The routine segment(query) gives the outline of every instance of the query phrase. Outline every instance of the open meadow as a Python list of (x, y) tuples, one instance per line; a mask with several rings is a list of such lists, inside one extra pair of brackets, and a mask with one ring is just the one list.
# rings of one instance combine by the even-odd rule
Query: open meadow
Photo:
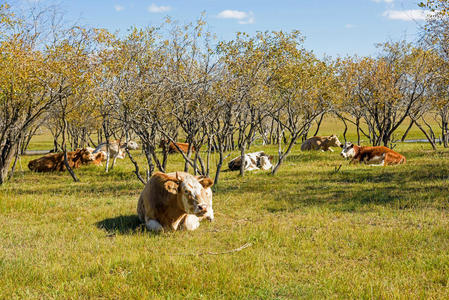
[[(237, 172), (224, 172), (214, 192), (215, 222), (204, 221), (196, 231), (165, 232), (158, 235), (147, 231), (139, 222), (136, 212), (137, 199), (143, 187), (132, 172), (134, 168), (128, 159), (120, 160), (112, 171), (105, 173), (104, 168), (91, 165), (75, 170), (81, 181), (75, 184), (67, 173), (37, 174), (27, 170), (27, 162), (37, 156), (23, 156), (13, 179), (0, 187), (0, 298), (41, 298), (94, 298), (135, 299), (162, 298), (227, 299), (268, 298), (449, 298), (449, 266), (449, 152), (441, 147), (435, 152), (426, 143), (398, 143), (395, 149), (407, 156), (407, 164), (393, 167), (373, 167), (361, 165), (350, 165), (341, 158), (337, 148), (334, 153), (300, 152), (298, 143), (275, 177), (264, 171), (247, 172), (242, 179)], [(51, 139), (45, 135), (37, 135), (28, 149), (51, 149)], [(169, 171), (181, 170), (184, 166), (180, 154), (170, 155)], [(326, 123), (320, 134), (340, 133), (340, 124)], [(263, 150), (270, 154), (277, 154), (277, 147), (256, 145), (251, 150)], [(144, 157), (137, 149), (134, 154), (143, 167)], [(412, 131), (409, 138), (421, 138), (419, 131)], [(250, 246), (240, 251), (222, 253), (245, 245)], [(235, 151), (226, 161), (239, 154)], [(334, 171), (343, 162), (341, 170)]]

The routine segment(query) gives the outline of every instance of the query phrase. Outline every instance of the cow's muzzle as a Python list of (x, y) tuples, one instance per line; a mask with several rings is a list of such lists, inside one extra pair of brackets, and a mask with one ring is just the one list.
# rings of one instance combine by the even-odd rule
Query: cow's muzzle
[(198, 205), (198, 208), (200, 212), (206, 212), (207, 210), (207, 206), (205, 205), (200, 205), (202, 204)]

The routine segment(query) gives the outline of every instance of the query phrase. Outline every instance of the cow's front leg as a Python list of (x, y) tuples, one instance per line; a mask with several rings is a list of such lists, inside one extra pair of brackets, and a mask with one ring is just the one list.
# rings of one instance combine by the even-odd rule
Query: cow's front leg
[(159, 232), (163, 231), (163, 227), (158, 221), (153, 219), (149, 219), (145, 224), (147, 229), (151, 231), (158, 232)]
[(192, 231), (198, 228), (200, 224), (199, 222), (199, 218), (197, 216), (189, 214), (190, 215), (187, 215), (184, 222), (184, 226), (186, 230), (188, 230)]
[(112, 170), (115, 164), (117, 159), (117, 155), (114, 155), (112, 163), (110, 169)]
[(259, 168), (254, 166), (250, 166), (244, 169), (247, 171), (259, 170)]

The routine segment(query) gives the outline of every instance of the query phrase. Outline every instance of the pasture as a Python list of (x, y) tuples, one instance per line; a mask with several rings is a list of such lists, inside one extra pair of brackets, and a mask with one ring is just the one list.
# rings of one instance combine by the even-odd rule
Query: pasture
[[(449, 150), (432, 151), (427, 143), (398, 143), (395, 149), (407, 156), (407, 164), (393, 167), (374, 167), (348, 164), (340, 157), (338, 148), (334, 153), (300, 152), (298, 143), (276, 176), (269, 175), (267, 171), (256, 171), (239, 178), (238, 172), (223, 172), (214, 193), (215, 222), (205, 222), (195, 231), (167, 232), (157, 235), (145, 230), (138, 220), (136, 210), (138, 196), (143, 187), (132, 172), (133, 167), (128, 159), (120, 160), (110, 173), (92, 165), (75, 170), (82, 182), (74, 183), (67, 173), (37, 174), (27, 170), (27, 162), (36, 157), (26, 156), (21, 158), (14, 178), (0, 187), (0, 298), (113, 298), (117, 299), (136, 298), (252, 299), (319, 298), (436, 298), (447, 299), (449, 295), (449, 212)], [(30, 149), (50, 149), (52, 141), (45, 134), (33, 138)], [(182, 156), (170, 155), (169, 172), (183, 169)], [(319, 134), (342, 133), (332, 122), (326, 122)], [(277, 146), (255, 145), (250, 151), (263, 150), (270, 154), (277, 154)], [(134, 155), (143, 167), (143, 155), (137, 150)], [(419, 132), (412, 131), (408, 138), (421, 138)], [(222, 253), (246, 245), (251, 245), (240, 251)], [(226, 161), (239, 154), (236, 150)], [(334, 171), (342, 163), (341, 170)]]

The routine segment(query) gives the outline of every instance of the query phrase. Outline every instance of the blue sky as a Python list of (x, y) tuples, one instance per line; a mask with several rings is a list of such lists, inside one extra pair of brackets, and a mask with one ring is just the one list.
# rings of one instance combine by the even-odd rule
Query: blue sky
[(221, 1), (217, 0), (76, 0), (70, 1), (66, 0), (9, 0), (8, 3), (13, 6), (23, 6), (32, 5), (37, 2), (41, 4), (56, 3), (61, 7), (68, 20), (76, 20), (80, 23), (125, 33), (132, 26), (159, 25), (167, 15), (182, 22), (188, 22), (196, 20), (202, 12), (206, 12), (209, 30), (217, 34), (218, 39), (231, 40), (238, 30), (252, 34), (257, 31), (276, 30), (290, 31), (294, 29), (300, 30), (306, 38), (304, 46), (321, 57), (325, 54), (335, 57), (356, 54), (360, 56), (376, 55), (377, 51), (375, 43), (405, 39), (412, 42), (418, 38), (418, 26), (422, 25), (426, 12), (417, 7), (418, 0), (280, 0), (276, 1), (236, 0)]

